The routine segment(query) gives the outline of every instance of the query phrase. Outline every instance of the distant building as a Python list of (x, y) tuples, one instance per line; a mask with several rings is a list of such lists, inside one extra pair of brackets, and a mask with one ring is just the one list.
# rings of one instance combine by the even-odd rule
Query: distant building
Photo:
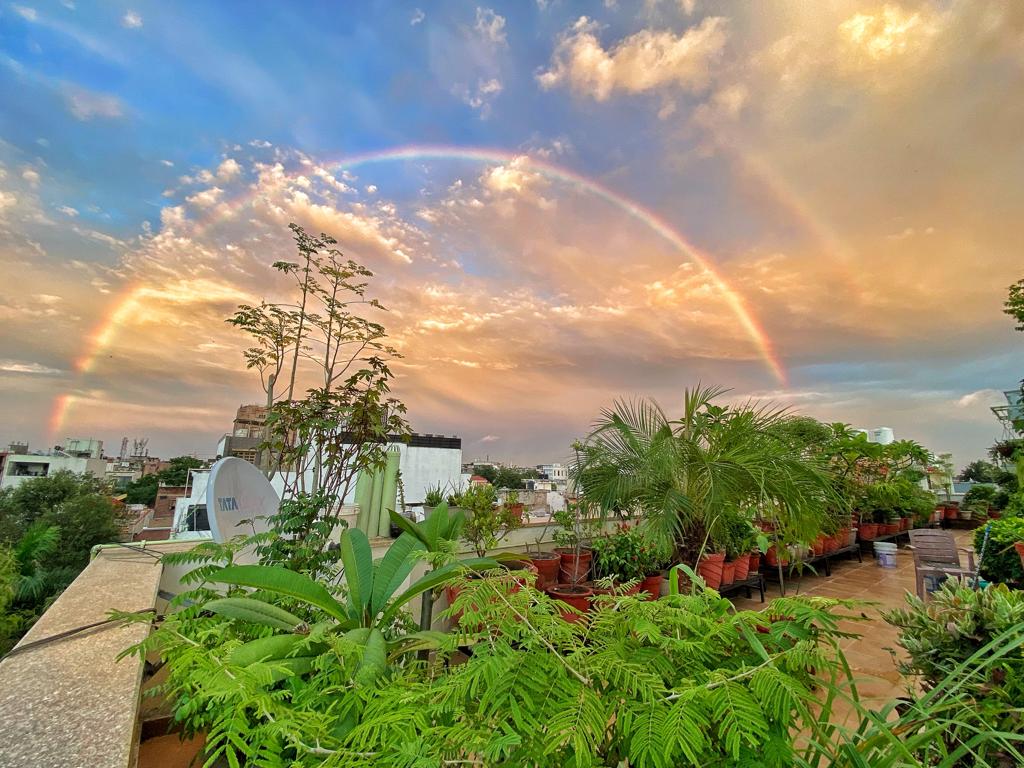
[(536, 465), (536, 469), (540, 475), (540, 478), (545, 480), (566, 482), (568, 479), (568, 467), (558, 463), (548, 464)]
[(258, 448), (263, 441), (263, 431), (266, 421), (267, 407), (256, 404), (245, 404), (238, 407), (230, 434), (225, 434), (218, 443), (217, 454), (222, 457), (234, 456), (256, 464)]
[(856, 429), (852, 431), (867, 435), (868, 442), (886, 445), (893, 443), (895, 439), (894, 431), (888, 427), (879, 427), (870, 429)]
[(157, 493), (153, 508), (155, 518), (172, 518), (174, 514), (177, 499), (187, 496), (187, 486), (167, 486), (162, 484), (158, 486)]
[(74, 455), (61, 448), (51, 452), (28, 453), (28, 443), (20, 442), (12, 443), (7, 451), (0, 452), (0, 488), (14, 487), (29, 479), (49, 476), (61, 471), (67, 471), (77, 474), (89, 474), (102, 479), (105, 475), (108, 463), (102, 457), (102, 442), (90, 440), (67, 440), (65, 445), (71, 444), (75, 453), (81, 455)]

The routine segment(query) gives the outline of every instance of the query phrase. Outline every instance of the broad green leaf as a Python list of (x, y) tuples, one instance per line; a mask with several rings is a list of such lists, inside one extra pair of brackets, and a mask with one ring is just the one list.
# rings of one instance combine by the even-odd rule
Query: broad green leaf
[(279, 629), (292, 630), (303, 623), (301, 619), (283, 609), (263, 601), (251, 598), (224, 598), (213, 600), (203, 605), (204, 609), (231, 619), (269, 626)]
[(412, 571), (415, 563), (412, 553), (423, 546), (414, 536), (408, 533), (404, 533), (394, 541), (380, 561), (374, 566), (373, 591), (370, 606), (371, 617), (377, 616)]
[(389, 509), (388, 512), (392, 524), (399, 528), (404, 532), (413, 536), (424, 543), (423, 535), (419, 525), (405, 516), (398, 513), (394, 510)]
[(449, 635), (444, 632), (429, 630), (424, 630), (405, 635), (389, 644), (391, 649), (389, 658), (393, 659), (401, 655), (422, 650), (434, 650), (441, 647)]
[(373, 565), (372, 552), (366, 534), (358, 529), (346, 529), (342, 534), (340, 541), (340, 557), (344, 568), (348, 591), (352, 617), (361, 623), (370, 605), (373, 589)]
[(344, 623), (348, 618), (342, 606), (325, 587), (304, 575), (279, 566), (239, 565), (228, 566), (213, 573), (208, 577), (210, 581), (251, 587), (290, 596), (320, 608), (333, 617)]
[(387, 658), (387, 643), (382, 633), (377, 628), (360, 627), (345, 633), (344, 638), (356, 644), (361, 646), (361, 657), (356, 667), (355, 679), (357, 683), (364, 684), (370, 683), (386, 670)]
[(270, 667), (270, 683), (276, 683), (289, 677), (305, 675), (312, 670), (314, 662), (317, 656), (298, 656), (284, 659), (280, 659), (265, 663)]
[(394, 600), (385, 611), (379, 623), (380, 626), (387, 626), (395, 616), (400, 608), (418, 595), (442, 585), (460, 572), (467, 569), (481, 570), (494, 568), (498, 566), (498, 562), (491, 558), (473, 558), (443, 566), (427, 573)]
[(229, 663), (239, 666), (247, 666), (254, 663), (268, 661), (274, 661), (286, 658), (306, 641), (305, 636), (297, 634), (286, 634), (261, 638), (246, 643), (233, 650), (228, 657)]

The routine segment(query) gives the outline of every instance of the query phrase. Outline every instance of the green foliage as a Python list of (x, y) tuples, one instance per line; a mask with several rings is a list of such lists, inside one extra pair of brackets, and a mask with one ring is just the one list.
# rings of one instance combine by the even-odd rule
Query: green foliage
[(986, 512), (995, 499), (998, 490), (996, 486), (985, 483), (974, 485), (966, 492), (960, 506), (981, 512)]
[[(993, 732), (1021, 730), (1020, 713), (1013, 710), (1024, 702), (1024, 592), (1010, 590), (1004, 585), (993, 585), (983, 590), (976, 589), (967, 581), (947, 579), (926, 604), (914, 595), (907, 595), (908, 608), (885, 612), (885, 619), (900, 630), (899, 645), (907, 651), (909, 658), (900, 665), (903, 673), (921, 676), (927, 689), (934, 689), (948, 679), (955, 679), (965, 695), (973, 700), (978, 712)], [(957, 670), (976, 654), (992, 647), (997, 640), (1007, 651), (985, 667), (983, 675), (961, 675)]]
[(425, 507), (436, 507), (445, 501), (444, 489), (439, 484), (428, 488), (425, 495), (423, 503)]
[(713, 404), (726, 390), (700, 387), (684, 392), (683, 416), (672, 421), (654, 401), (620, 402), (605, 412), (581, 447), (574, 475), (584, 496), (606, 513), (644, 514), (645, 528), (657, 544), (696, 553), (724, 508), (752, 506), (778, 522), (780, 536), (790, 540), (809, 540), (818, 534), (820, 514), (834, 496), (824, 460), (787, 432), (789, 415), (784, 411), (747, 404), (730, 408)]
[(28, 480), (0, 495), (0, 549), (13, 558), (17, 573), (12, 594), (5, 607), (0, 606), (0, 653), (6, 652), (89, 562), (90, 552), (94, 546), (117, 540), (120, 532), (113, 502), (98, 481), (90, 476), (77, 476), (68, 472), (59, 472), (52, 475)]
[[(702, 591), (651, 602), (629, 597), (607, 598), (583, 625), (563, 622), (557, 603), (501, 573), (465, 583), (450, 613), (462, 613), (457, 632), (416, 639), (436, 646), (436, 659), (429, 665), (411, 660), (412, 641), (399, 649), (368, 627), (350, 631), (311, 622), (306, 634), (268, 635), (266, 626), (185, 608), (137, 650), (158, 650), (169, 666), (165, 691), (174, 698), (174, 715), (187, 731), (207, 731), (207, 763), (309, 766), (428, 766), (466, 764), (537, 767), (634, 765), (652, 768), (713, 765), (790, 766), (795, 758), (792, 731), (814, 726), (814, 670), (833, 669), (839, 656), (836, 602), (821, 598), (776, 600), (765, 613), (737, 612), (715, 593)], [(472, 645), (474, 654), (460, 664), (448, 663), (464, 645)]]
[(754, 548), (757, 542), (757, 532), (747, 515), (735, 508), (729, 508), (716, 518), (712, 533), (712, 539), (718, 551), (724, 551), (729, 559), (734, 559), (742, 555), (748, 555)]
[(976, 529), (974, 543), (975, 552), (980, 553), (986, 530), (989, 529), (989, 538), (980, 566), (980, 575), (991, 582), (1024, 584), (1024, 568), (1019, 555), (1013, 545), (1017, 542), (1024, 541), (1024, 517), (1004, 517), (990, 522), (983, 527)]
[(1004, 305), (1004, 313), (1010, 316), (1016, 323), (1015, 328), (1019, 331), (1024, 331), (1024, 278), (1009, 286), (1007, 299)]
[(158, 490), (159, 480), (156, 474), (150, 474), (142, 476), (138, 479), (131, 482), (124, 488), (125, 496), (125, 503), (130, 504), (142, 504), (148, 507), (152, 507), (155, 502)]
[(522, 517), (514, 514), (509, 505), (498, 505), (496, 490), (493, 485), (471, 484), (467, 489), (453, 497), (454, 505), (464, 511), (465, 521), (462, 530), (462, 538), (471, 545), (478, 556), (483, 557), (501, 541), (508, 533), (521, 527), (523, 523)]
[(650, 553), (651, 548), (646, 538), (637, 528), (620, 524), (612, 534), (594, 538), (590, 545), (593, 552), (593, 567), (595, 576), (599, 578), (613, 578), (621, 582), (641, 579), (647, 575), (655, 558)]
[(993, 463), (982, 460), (975, 460), (968, 464), (957, 476), (957, 480), (963, 482), (973, 481), (979, 483), (999, 483), (1003, 472), (1002, 468)]

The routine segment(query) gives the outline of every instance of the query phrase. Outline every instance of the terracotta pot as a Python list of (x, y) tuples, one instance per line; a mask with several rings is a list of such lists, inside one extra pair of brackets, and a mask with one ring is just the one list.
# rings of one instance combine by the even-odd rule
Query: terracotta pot
[(660, 573), (647, 576), (640, 582), (640, 590), (648, 594), (648, 599), (658, 599), (661, 595), (661, 587), (665, 577)]
[(902, 524), (901, 530), (908, 530), (912, 528), (913, 522), (913, 517), (905, 517), (901, 518)]
[(1024, 566), (1024, 542), (1017, 542), (1013, 545), (1016, 551), (1021, 558), (1022, 566)]
[(626, 595), (634, 595), (639, 593), (642, 582), (638, 581), (634, 585), (627, 588), (618, 582), (613, 582), (611, 587), (602, 587), (592, 581), (582, 582), (581, 586), (589, 588), (594, 596), (613, 595), (619, 596)]
[(868, 541), (873, 540), (879, 533), (879, 528), (878, 524), (872, 523), (861, 523), (858, 530), (859, 534), (861, 540)]
[(840, 547), (837, 535), (831, 535), (826, 537), (825, 538), (824, 554), (830, 554), (836, 551)]
[(506, 560), (501, 562), (501, 566), (506, 570), (512, 572), (522, 572), (522, 575), (515, 576), (515, 582), (512, 591), (517, 592), (521, 586), (529, 586), (530, 578), (525, 574), (532, 574), (535, 578), (539, 572), (538, 568), (533, 564), (532, 560), (523, 559), (521, 560)]
[(944, 519), (949, 520), (957, 519), (958, 513), (958, 507), (951, 505), (945, 505), (943, 508), (943, 515)]
[(993, 511), (988, 515), (993, 519), (1000, 519), (1001, 517), (1001, 512), (997, 511)]
[[(765, 556), (765, 558), (767, 565), (774, 568), (780, 565), (780, 559), (775, 545), (772, 545), (769, 549)], [(790, 560), (788, 550), (785, 556), (784, 555), (781, 561), (781, 565), (785, 566), (789, 564)]]
[(556, 553), (552, 552), (542, 552), (537, 555), (530, 558), (538, 573), (537, 580), (537, 589), (543, 591), (557, 583), (559, 574), (561, 557)]
[(824, 554), (825, 549), (825, 545), (823, 537), (819, 535), (811, 544), (812, 552), (814, 556), (820, 556)]
[(897, 523), (888, 522), (880, 525), (880, 533), (883, 535), (890, 535), (898, 533), (900, 529), (900, 525), (901, 524)]
[(577, 556), (574, 548), (556, 548), (555, 552), (560, 556), (560, 581), (564, 584), (576, 584), (586, 580), (590, 570), (592, 555), (592, 550), (582, 548)]
[(723, 564), (723, 569), (721, 582), (721, 586), (730, 586), (735, 580), (735, 562), (731, 560), (726, 560)]
[(734, 577), (736, 582), (742, 582), (747, 580), (749, 576), (750, 562), (749, 556), (742, 556), (736, 558), (734, 561)]
[(705, 555), (697, 564), (697, 572), (705, 582), (710, 589), (717, 589), (722, 585), (723, 570), (725, 555), (724, 553), (716, 553)]
[[(547, 590), (547, 594), (554, 599), (561, 601), (584, 613), (590, 609), (593, 592), (586, 586), (561, 584), (551, 587)], [(582, 620), (583, 616), (571, 611), (565, 611), (561, 614), (563, 619), (569, 622), (576, 622)]]
[(509, 511), (514, 518), (522, 522), (525, 505), (521, 503), (510, 505), (508, 507)]
[(749, 556), (749, 566), (748, 573), (755, 573), (760, 570), (761, 558), (761, 554), (758, 552), (752, 552)]
[(760, 520), (756, 522), (758, 526), (762, 531), (767, 533), (775, 530), (775, 525), (772, 521), (764, 520)]

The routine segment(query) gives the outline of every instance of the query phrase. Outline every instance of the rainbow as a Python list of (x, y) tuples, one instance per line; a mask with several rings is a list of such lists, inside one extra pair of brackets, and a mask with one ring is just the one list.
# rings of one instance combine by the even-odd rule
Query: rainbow
[[(367, 165), (405, 161), (439, 160), (484, 163), (522, 163), (535, 172), (598, 198), (646, 226), (700, 268), (723, 297), (745, 332), (757, 349), (761, 359), (778, 382), (785, 386), (787, 382), (786, 373), (770, 339), (740, 294), (715, 270), (709, 257), (657, 214), (596, 180), (536, 156), (494, 148), (417, 144), (346, 156), (321, 163), (322, 167), (332, 171), (347, 170)], [(149, 289), (141, 286), (131, 286), (126, 290), (91, 335), (85, 351), (75, 362), (75, 369), (80, 375), (92, 371), (101, 355), (113, 341), (120, 327), (134, 312)], [(197, 221), (197, 231), (202, 232), (219, 222), (230, 218), (253, 201), (258, 193), (251, 191), (216, 207), (210, 215)], [(51, 434), (55, 436), (62, 426), (75, 399), (73, 394), (63, 394), (55, 399), (50, 421)]]

